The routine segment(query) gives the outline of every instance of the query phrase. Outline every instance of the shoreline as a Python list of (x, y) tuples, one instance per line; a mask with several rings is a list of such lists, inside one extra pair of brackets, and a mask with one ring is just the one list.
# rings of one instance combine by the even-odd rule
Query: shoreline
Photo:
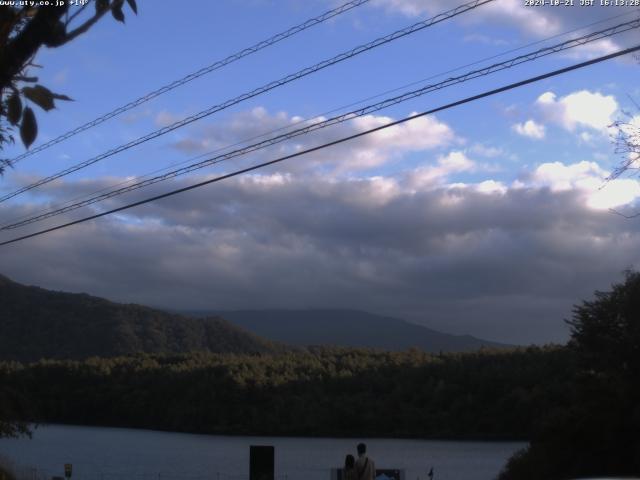
[(529, 443), (529, 439), (515, 436), (497, 435), (492, 436), (482, 435), (447, 436), (428, 436), (406, 435), (391, 436), (364, 434), (360, 435), (312, 435), (290, 434), (258, 433), (244, 432), (240, 433), (218, 432), (197, 432), (185, 430), (172, 430), (124, 425), (89, 424), (46, 422), (34, 423), (30, 424), (34, 435), (38, 428), (51, 426), (89, 428), (101, 428), (123, 430), (135, 430), (159, 433), (238, 438), (243, 437), (256, 437), (261, 438), (265, 437), (299, 439), (364, 439), (387, 440), (404, 440), (446, 442), (491, 443)]

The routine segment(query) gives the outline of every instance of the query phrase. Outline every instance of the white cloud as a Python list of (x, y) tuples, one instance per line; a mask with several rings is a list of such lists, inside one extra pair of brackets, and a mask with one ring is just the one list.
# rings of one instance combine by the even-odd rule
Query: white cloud
[(585, 143), (591, 143), (593, 139), (593, 135), (590, 133), (585, 131), (580, 133), (580, 139)]
[[(411, 151), (416, 151), (430, 149), (451, 143), (454, 138), (453, 130), (447, 125), (437, 120), (436, 116), (425, 116), (410, 121), (403, 124), (391, 127), (368, 136), (368, 145), (380, 148), (396, 148)], [(353, 121), (356, 129), (362, 131), (391, 123), (394, 119), (390, 117), (368, 115), (363, 117), (357, 118)], [(409, 116), (417, 114), (412, 112)]]
[(461, 151), (451, 151), (448, 155), (439, 157), (435, 166), (428, 166), (420, 167), (412, 171), (408, 176), (409, 185), (415, 189), (420, 189), (444, 182), (451, 174), (472, 171), (476, 166), (475, 162), (470, 159)]
[(569, 131), (574, 131), (578, 126), (586, 127), (603, 132), (613, 123), (615, 114), (618, 110), (618, 103), (614, 96), (585, 90), (581, 90), (559, 98), (552, 92), (545, 92), (536, 99), (536, 105), (546, 119), (559, 125)]
[(620, 47), (610, 38), (606, 38), (585, 44), (565, 52), (565, 55), (570, 58), (579, 59), (588, 59), (612, 53), (619, 50)]
[(528, 137), (534, 139), (543, 139), (545, 136), (545, 129), (544, 125), (538, 123), (533, 120), (527, 120), (526, 122), (514, 124), (512, 127), (513, 130), (520, 135)]
[(487, 180), (482, 182), (481, 182), (475, 186), (476, 190), (479, 192), (487, 194), (499, 194), (503, 195), (507, 193), (508, 189), (503, 183), (498, 181), (492, 180)]
[[(489, 21), (511, 25), (515, 25), (529, 33), (539, 37), (543, 31), (545, 36), (560, 32), (562, 22), (550, 11), (555, 9), (525, 8), (521, 0), (498, 0), (475, 9), (471, 15), (460, 17), (460, 21), (477, 24), (484, 24)], [(389, 11), (395, 11), (411, 17), (437, 14), (450, 9), (454, 6), (449, 0), (376, 0), (375, 4), (379, 5)]]
[(476, 143), (470, 147), (469, 152), (475, 154), (489, 158), (493, 158), (503, 156), (507, 153), (501, 148), (490, 146), (485, 145), (480, 143)]
[[(291, 162), (282, 166), (296, 171), (322, 169), (344, 174), (349, 172), (372, 169), (383, 165), (408, 153), (436, 149), (453, 143), (456, 139), (453, 129), (435, 116), (425, 116), (334, 146), (329, 150), (305, 156), (304, 161)], [(284, 112), (270, 113), (261, 106), (250, 111), (237, 113), (228, 121), (197, 128), (182, 134), (182, 139), (174, 143), (174, 147), (190, 155), (243, 142), (252, 143), (302, 127), (309, 123), (297, 116), (291, 116)], [(285, 154), (303, 150), (393, 122), (395, 118), (379, 115), (366, 115), (346, 122), (291, 139), (272, 148), (252, 154), (252, 158), (270, 159)], [(157, 121), (163, 121), (170, 116), (165, 114)], [(325, 117), (318, 117), (311, 122), (323, 121)]]
[(608, 174), (595, 162), (582, 161), (574, 164), (566, 165), (560, 162), (555, 162), (543, 163), (536, 168), (531, 175), (530, 180), (532, 185), (549, 187), (554, 191), (560, 191), (571, 190), (575, 188), (584, 188), (591, 189), (601, 183)]
[(610, 209), (632, 204), (640, 197), (640, 182), (634, 179), (621, 179), (605, 182), (609, 173), (594, 162), (584, 161), (567, 165), (560, 162), (544, 163), (538, 166), (530, 175), (528, 184), (537, 187), (549, 187), (553, 192), (570, 191), (577, 191), (584, 196), (586, 205), (595, 209)]
[[(469, 13), (456, 18), (456, 22), (466, 27), (479, 25), (483, 27), (493, 24), (514, 28), (527, 36), (535, 38), (543, 38), (605, 20), (611, 16), (611, 7), (596, 4), (589, 7), (576, 6), (572, 7), (526, 7), (523, 0), (497, 0), (481, 6)], [(409, 17), (422, 17), (439, 13), (451, 9), (454, 5), (448, 0), (375, 0), (374, 4), (392, 13), (396, 12)], [(566, 51), (563, 55), (576, 58), (588, 58), (598, 55), (603, 55), (619, 49), (619, 45), (624, 45), (626, 40), (633, 37), (633, 32), (629, 32), (612, 39), (604, 39)], [(618, 8), (617, 12), (634, 12), (634, 6)], [(473, 31), (470, 36), (481, 35)]]
[(610, 209), (625, 206), (630, 204), (640, 197), (640, 183), (632, 179), (615, 179), (602, 186), (600, 189), (591, 194), (587, 202), (588, 206), (595, 209)]

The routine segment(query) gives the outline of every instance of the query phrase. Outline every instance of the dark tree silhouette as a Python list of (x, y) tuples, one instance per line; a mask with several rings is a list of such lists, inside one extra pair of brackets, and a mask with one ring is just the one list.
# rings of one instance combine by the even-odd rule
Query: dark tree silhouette
[(576, 361), (570, 387), (573, 392), (571, 403), (563, 408), (556, 408), (541, 422), (528, 448), (512, 457), (499, 480), (523, 480), (543, 478), (558, 479), (600, 476), (640, 476), (640, 385), (638, 381), (640, 370), (640, 273), (628, 271), (624, 283), (613, 285), (610, 292), (595, 292), (595, 298), (574, 307), (572, 320), (568, 321), (571, 328), (571, 338), (568, 347)]
[(640, 272), (627, 271), (625, 283), (613, 285), (611, 292), (595, 292), (595, 300), (585, 301), (574, 309), (573, 319), (568, 322), (571, 327), (571, 341), (570, 346), (576, 350), (583, 362), (583, 367), (594, 374), (610, 376), (619, 376), (625, 380), (640, 379)]

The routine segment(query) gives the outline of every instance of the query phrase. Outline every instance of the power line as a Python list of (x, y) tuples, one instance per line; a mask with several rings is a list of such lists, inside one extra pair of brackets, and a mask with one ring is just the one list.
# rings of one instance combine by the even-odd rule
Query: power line
[[(637, 14), (633, 11), (615, 15), (536, 41), (489, 56), (430, 76), (359, 100), (308, 118), (299, 120), (292, 123), (242, 140), (198, 155), (149, 172), (139, 177), (139, 179), (147, 177), (196, 160), (218, 152), (242, 145), (248, 142), (309, 122), (314, 119), (323, 117), (345, 109), (383, 96), (387, 94), (394, 93), (415, 85), (476, 65), (537, 45), (545, 43), (553, 39), (559, 38), (593, 26), (608, 22), (615, 19)], [(134, 178), (119, 182), (111, 186), (105, 187), (87, 194), (77, 196), (66, 202), (64, 207), (59, 204), (51, 208), (42, 209), (37, 211), (36, 215), (23, 215), (7, 222), (0, 226), (0, 230), (5, 230), (17, 227), (17, 223), (25, 219), (36, 221), (50, 217), (48, 214), (45, 218), (41, 213), (47, 214), (56, 212), (65, 213), (60, 211), (68, 206), (74, 206), (74, 202), (84, 199), (89, 199), (101, 193), (123, 185), (140, 183)]]
[(632, 47), (586, 61), (513, 83), (450, 103), (430, 110), (424, 111), (396, 121), (310, 148), (242, 169), (185, 187), (96, 214), (63, 224), (9, 240), (0, 243), (3, 246), (72, 226), (145, 204), (198, 188), (284, 161), (333, 146), (422, 117), (507, 91), (595, 64), (640, 50), (640, 45)]
[(0, 197), (1, 203), (20, 194), (89, 166), (111, 156), (153, 139), (237, 104), (331, 66), (383, 45), (464, 13), (496, 0), (474, 0), (464, 4), (430, 18), (384, 36), (311, 66), (272, 82), (220, 104), (214, 106), (132, 141), (109, 150), (97, 156), (80, 163)]
[(115, 109), (93, 120), (75, 128), (10, 160), (10, 164), (14, 164), (80, 133), (107, 121), (108, 120), (189, 82), (228, 65), (308, 29), (366, 3), (371, 0), (353, 0), (288, 29), (220, 60), (213, 63), (159, 88), (141, 97)]
[(320, 129), (339, 124), (363, 116), (444, 88), (498, 72), (528, 62), (533, 61), (548, 55), (574, 48), (640, 27), (640, 18), (595, 32), (504, 61), (451, 78), (439, 83), (426, 86), (337, 116), (313, 123), (291, 131), (187, 166), (98, 195), (18, 221), (3, 225), (0, 230), (6, 230), (13, 229), (56, 216), (117, 196), (164, 181), (262, 149)]

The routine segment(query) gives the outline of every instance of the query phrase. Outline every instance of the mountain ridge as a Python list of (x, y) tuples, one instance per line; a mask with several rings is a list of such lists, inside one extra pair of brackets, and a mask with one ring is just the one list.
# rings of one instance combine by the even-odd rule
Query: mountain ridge
[(297, 346), (324, 345), (363, 348), (376, 348), (388, 350), (403, 350), (414, 347), (433, 353), (474, 351), (484, 347), (489, 348), (510, 348), (514, 346), (466, 335), (458, 335), (448, 334), (400, 319), (358, 310), (342, 309), (306, 309), (304, 310), (215, 310), (183, 312), (196, 317), (213, 314), (221, 316), (232, 323), (267, 339)]
[(70, 293), (53, 291), (34, 286), (25, 286), (0, 275), (0, 360), (35, 361), (42, 358), (59, 359), (82, 359), (94, 356), (108, 357), (138, 353), (183, 353), (195, 351), (207, 351), (217, 353), (238, 353), (249, 354), (274, 352), (282, 348), (220, 318), (215, 317), (193, 318), (136, 304), (121, 304), (84, 293)]

